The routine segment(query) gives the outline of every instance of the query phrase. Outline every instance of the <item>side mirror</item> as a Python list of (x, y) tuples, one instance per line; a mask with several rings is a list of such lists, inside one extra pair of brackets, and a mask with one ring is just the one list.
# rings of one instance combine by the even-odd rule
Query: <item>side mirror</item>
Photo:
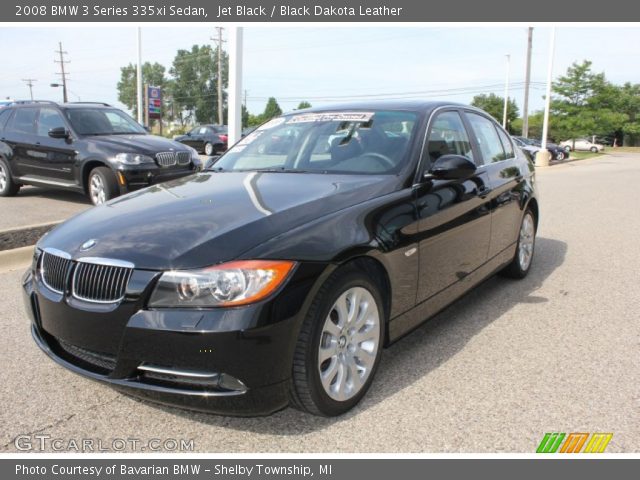
[(426, 179), (457, 180), (465, 179), (471, 177), (476, 171), (476, 165), (465, 156), (452, 154), (442, 156), (435, 161), (429, 171), (425, 176)]
[(186, 135), (187, 136), (191, 136), (191, 132), (187, 132)]
[(70, 137), (70, 133), (66, 128), (62, 127), (57, 127), (49, 130), (48, 133), (49, 137), (54, 138), (65, 139)]
[(151, 133), (151, 128), (149, 126), (145, 125), (144, 127), (143, 125), (144, 130), (148, 133)]

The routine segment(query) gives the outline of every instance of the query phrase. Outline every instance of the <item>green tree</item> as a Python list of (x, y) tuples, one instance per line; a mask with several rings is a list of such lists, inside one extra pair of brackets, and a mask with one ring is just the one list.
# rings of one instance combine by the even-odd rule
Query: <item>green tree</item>
[(310, 108), (312, 108), (312, 106), (309, 102), (305, 101), (301, 101), (297, 107), (296, 109), (299, 110)]
[[(125, 105), (132, 111), (135, 118), (137, 115), (137, 97), (136, 93), (137, 85), (137, 69), (135, 65), (131, 64), (121, 68), (121, 78), (117, 85), (118, 95), (118, 100)], [(156, 86), (164, 88), (167, 84), (167, 80), (165, 76), (165, 67), (158, 63), (145, 62), (142, 66), (142, 78), (143, 84), (147, 84), (152, 86)]]
[[(504, 104), (504, 98), (493, 93), (487, 94), (482, 94), (474, 96), (471, 105), (472, 105), (485, 111), (495, 118), (500, 124), (502, 123)], [(514, 132), (512, 124), (519, 117), (519, 111), (515, 100), (509, 98), (507, 112), (507, 129), (510, 133)]]
[(264, 111), (262, 115), (262, 121), (266, 121), (270, 119), (278, 116), (282, 114), (282, 111), (275, 98), (270, 96), (267, 103)]
[(567, 70), (566, 74), (560, 77), (553, 83), (552, 90), (550, 128), (554, 132), (554, 136), (559, 137), (564, 140), (583, 136), (600, 135), (607, 135), (623, 127), (629, 116), (618, 110), (619, 96), (619, 88), (609, 83), (606, 79), (604, 73), (592, 73), (591, 68), (592, 62), (585, 60), (581, 63), (574, 62)]
[(218, 56), (217, 49), (212, 49), (209, 45), (199, 46), (194, 44), (190, 50), (178, 50), (169, 72), (173, 78), (170, 94), (174, 103), (174, 111), (183, 124), (188, 121), (193, 120), (198, 123), (214, 123), (217, 119), (217, 110), (218, 106), (217, 89), (218, 82), (222, 80), (223, 88), (223, 101), (226, 107), (226, 92), (228, 77), (228, 55), (223, 52), (222, 57), (222, 78), (218, 79)]

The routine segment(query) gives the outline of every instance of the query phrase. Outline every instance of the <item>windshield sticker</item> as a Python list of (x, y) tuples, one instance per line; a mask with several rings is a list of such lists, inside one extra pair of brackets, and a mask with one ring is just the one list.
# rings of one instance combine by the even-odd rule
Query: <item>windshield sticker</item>
[[(262, 131), (255, 130), (243, 138), (241, 140), (236, 146), (245, 146), (249, 144), (261, 136), (264, 132)], [(237, 152), (238, 150), (233, 149)]]
[(312, 113), (293, 116), (285, 123), (289, 124), (318, 122), (341, 121), (368, 122), (374, 116), (374, 112), (327, 112), (323, 113)]
[(277, 117), (279, 118), (274, 118), (257, 128), (258, 131), (263, 130), (265, 130), (273, 128), (285, 122), (285, 118), (281, 117)]

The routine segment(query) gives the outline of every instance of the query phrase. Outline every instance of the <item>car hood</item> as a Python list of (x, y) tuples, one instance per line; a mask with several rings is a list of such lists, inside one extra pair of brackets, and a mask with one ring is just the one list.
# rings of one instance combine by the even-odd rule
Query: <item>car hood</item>
[[(157, 185), (117, 198), (105, 204), (86, 211), (55, 228), (38, 243), (39, 248), (52, 247), (66, 252), (76, 259), (82, 257), (101, 257), (131, 261), (137, 268), (148, 269), (196, 268), (231, 260), (259, 244), (287, 231), (334, 212), (396, 190), (399, 181), (397, 177), (388, 175), (375, 176), (250, 172), (203, 172), (198, 174)], [(81, 251), (81, 245), (91, 239), (95, 240), (95, 246), (86, 251)]]
[(154, 153), (175, 150), (186, 150), (185, 146), (173, 140), (158, 136), (150, 135), (109, 135), (107, 136), (97, 136), (89, 137), (93, 141), (110, 148), (114, 151), (126, 153), (133, 152)]

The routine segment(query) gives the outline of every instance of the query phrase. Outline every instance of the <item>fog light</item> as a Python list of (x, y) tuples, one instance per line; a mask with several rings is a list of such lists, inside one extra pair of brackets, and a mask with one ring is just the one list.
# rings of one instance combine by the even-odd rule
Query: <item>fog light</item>
[(219, 377), (218, 387), (226, 390), (239, 391), (246, 391), (247, 387), (239, 380), (232, 376), (227, 374), (221, 374)]

